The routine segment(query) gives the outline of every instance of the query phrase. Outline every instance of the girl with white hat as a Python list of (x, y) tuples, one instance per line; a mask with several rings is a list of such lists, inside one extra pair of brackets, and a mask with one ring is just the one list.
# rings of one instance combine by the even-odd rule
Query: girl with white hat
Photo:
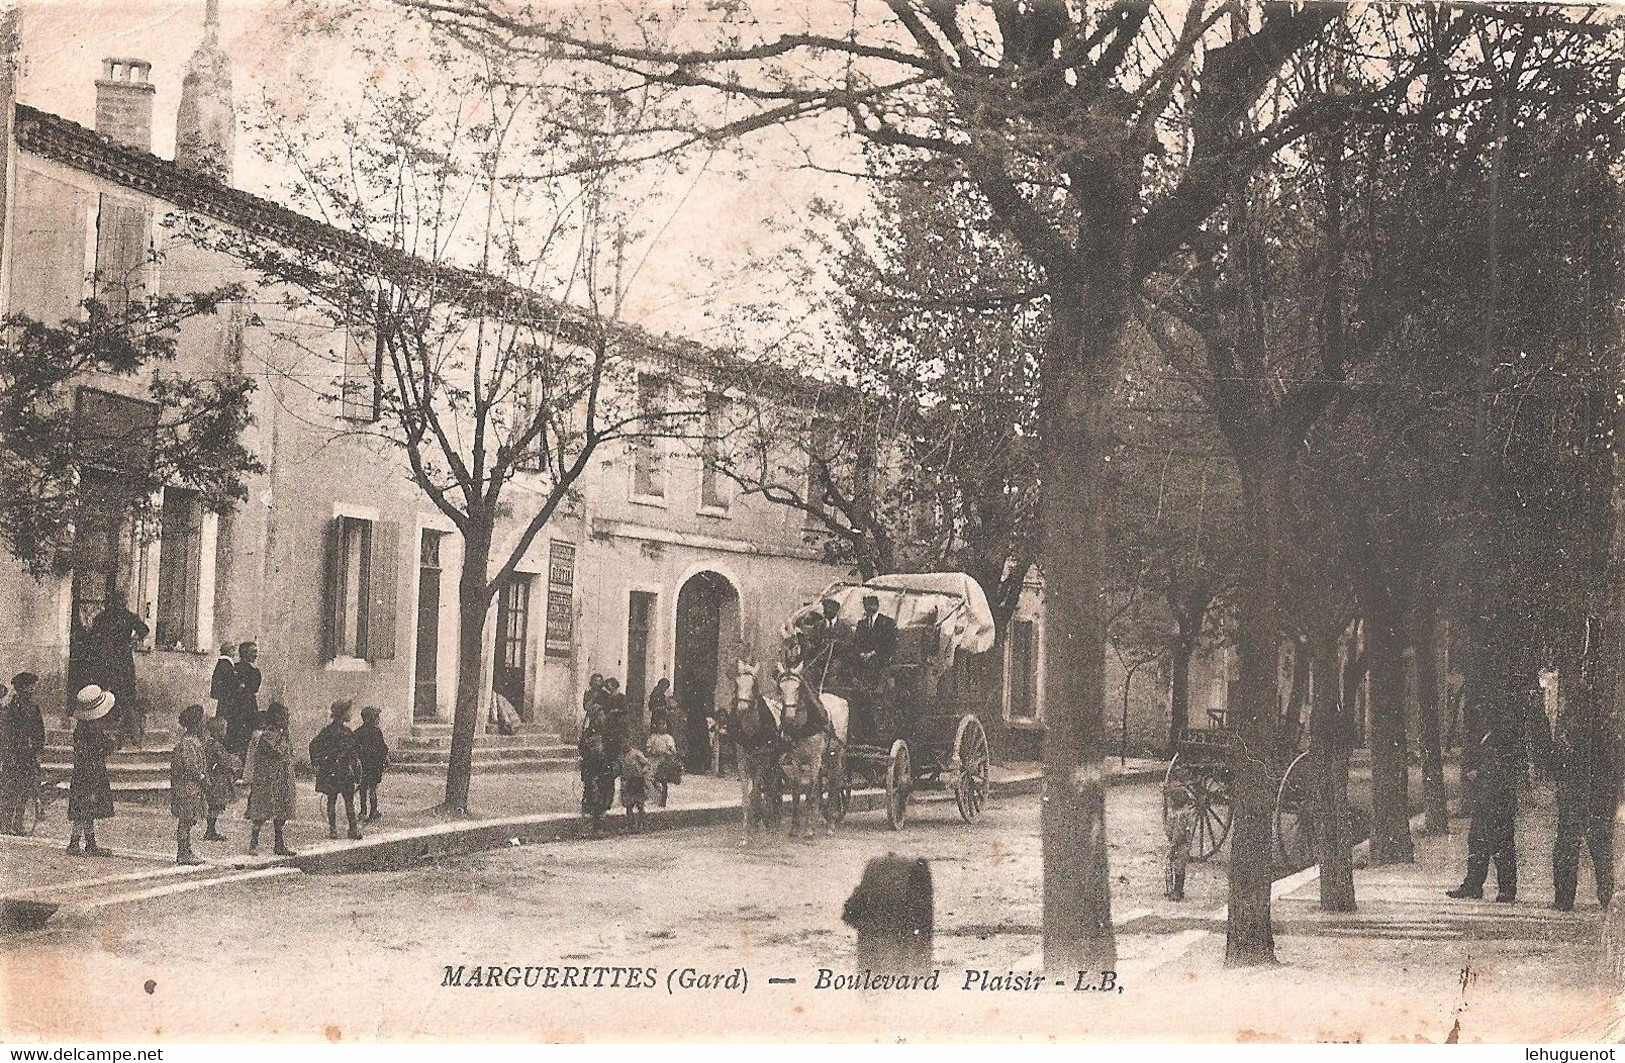
[[(114, 816), (114, 809), (106, 759), (118, 746), (108, 727), (108, 716), (116, 701), (113, 693), (89, 684), (76, 693), (72, 715), (75, 722), (73, 737), (74, 760), (68, 799), (68, 815), (73, 831), (66, 851), (71, 855), (112, 856), (112, 851), (97, 845), (94, 821)], [(85, 845), (81, 851), (81, 837)]]

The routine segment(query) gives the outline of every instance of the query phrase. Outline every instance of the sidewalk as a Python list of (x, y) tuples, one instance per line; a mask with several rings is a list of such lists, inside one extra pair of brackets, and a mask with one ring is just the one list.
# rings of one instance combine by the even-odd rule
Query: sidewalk
[[(445, 782), (436, 775), (389, 775), (379, 793), (386, 817), (360, 841), (326, 839), (325, 800), (309, 790), (311, 780), (301, 779), (299, 817), (287, 825), (287, 842), (299, 855), (291, 859), (271, 856), (269, 836), (261, 838), (261, 856), (245, 854), (249, 826), (243, 819), (241, 801), (220, 818), (220, 828), (229, 841), (193, 843), (206, 865), (184, 869), (173, 864), (174, 824), (166, 805), (121, 804), (115, 819), (101, 823), (97, 840), (115, 850), (114, 858), (69, 857), (63, 850), (68, 828), (60, 801), (33, 837), (0, 836), (0, 872), (7, 925), (25, 929), (41, 924), (62, 906), (92, 908), (276, 873), (363, 871), (409, 866), (434, 858), (513, 845), (572, 839), (581, 833), (579, 776), (573, 772), (475, 775), (470, 795), (476, 811), (469, 817), (449, 817), (436, 810)], [(671, 788), (668, 808), (649, 810), (648, 829), (656, 830), (734, 822), (739, 813), (737, 780), (693, 775)], [(1036, 764), (993, 765), (991, 781), (995, 794), (1036, 793), (1042, 777)], [(1107, 772), (1119, 782), (1162, 776), (1161, 762), (1130, 759), (1125, 765), (1110, 760)], [(881, 807), (879, 791), (861, 791), (854, 795), (854, 813)], [(618, 809), (605, 819), (611, 830), (622, 830)], [(916, 793), (914, 801), (952, 796)]]
[(1150, 973), (1154, 981), (1191, 994), (1192, 1037), (1220, 1039), (1299, 1040), (1303, 1035), (1305, 1014), (1318, 1017), (1317, 1039), (1337, 1041), (1522, 1042), (1590, 1040), (1602, 1035), (1618, 1004), (1601, 977), (1600, 912), (1588, 863), (1583, 861), (1576, 911), (1563, 914), (1552, 909), (1551, 847), (1554, 812), (1549, 788), (1524, 801), (1519, 824), (1519, 891), (1517, 904), (1450, 900), (1443, 893), (1460, 882), (1465, 864), (1468, 820), (1452, 820), (1448, 837), (1416, 837), (1415, 863), (1356, 870), (1357, 913), (1321, 912), (1315, 868), (1278, 882), (1275, 915), (1278, 967), (1231, 969), (1223, 965), (1224, 910), (1205, 915), (1207, 933)]

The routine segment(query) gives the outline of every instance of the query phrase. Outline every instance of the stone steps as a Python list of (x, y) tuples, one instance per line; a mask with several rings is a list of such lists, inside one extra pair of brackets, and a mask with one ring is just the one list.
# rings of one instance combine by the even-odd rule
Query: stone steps
[[(475, 747), (474, 756), (475, 762), (493, 762), (545, 758), (576, 757), (576, 749), (572, 746), (555, 742), (551, 743), (535, 743), (514, 747)], [(390, 761), (393, 766), (411, 763), (432, 763), (445, 764), (449, 757), (449, 747), (435, 748), (399, 747), (391, 751)]]
[[(529, 757), (521, 759), (486, 760), (477, 756), (473, 763), (474, 774), (513, 774), (575, 771), (578, 760), (575, 751), (571, 750), (568, 756)], [(443, 775), (447, 768), (447, 760), (443, 758), (432, 762), (392, 763), (389, 769), (390, 773), (407, 774), (426, 774)]]
[[(147, 729), (144, 733), (143, 749), (157, 749), (172, 750), (175, 739), (174, 733), (167, 729)], [(46, 747), (72, 748), (72, 729), (47, 727), (46, 734)]]
[[(540, 723), (518, 724), (515, 734), (503, 735), (490, 726), (474, 735), (473, 770), (477, 773), (518, 773), (574, 770), (578, 760), (576, 748), (562, 741), (558, 735)], [(452, 738), (452, 724), (448, 721), (414, 723), (408, 734), (392, 744), (390, 771), (414, 774), (443, 774), (448, 763)]]

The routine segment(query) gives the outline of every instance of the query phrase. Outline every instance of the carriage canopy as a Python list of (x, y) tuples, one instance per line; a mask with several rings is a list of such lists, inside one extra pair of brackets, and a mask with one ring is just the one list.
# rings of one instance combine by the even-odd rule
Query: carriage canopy
[[(984, 592), (974, 579), (962, 572), (941, 573), (902, 573), (876, 577), (863, 584), (834, 583), (818, 599), (831, 598), (840, 605), (838, 620), (843, 626), (854, 626), (863, 614), (862, 599), (871, 594), (880, 599), (880, 612), (896, 621), (899, 631), (922, 628), (938, 629), (945, 649), (975, 654), (991, 649), (995, 640), (995, 625)], [(788, 629), (803, 612), (819, 609), (817, 600), (792, 617)]]

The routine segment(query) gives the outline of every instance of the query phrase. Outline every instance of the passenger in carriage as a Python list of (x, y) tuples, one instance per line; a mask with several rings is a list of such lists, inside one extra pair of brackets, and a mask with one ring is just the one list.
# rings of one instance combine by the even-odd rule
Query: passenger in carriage
[(897, 626), (895, 620), (880, 613), (880, 598), (870, 593), (863, 598), (864, 617), (857, 622), (853, 637), (853, 649), (856, 660), (858, 679), (863, 686), (871, 689), (877, 687), (886, 667), (890, 665), (897, 644)]

